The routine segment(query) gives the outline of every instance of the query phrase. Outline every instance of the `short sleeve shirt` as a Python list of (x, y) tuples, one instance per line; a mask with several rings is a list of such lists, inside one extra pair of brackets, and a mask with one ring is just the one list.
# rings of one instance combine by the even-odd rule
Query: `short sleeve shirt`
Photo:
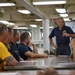
[(49, 36), (49, 38), (51, 38), (55, 36), (56, 36), (56, 43), (57, 45), (64, 44), (69, 44), (70, 42), (70, 37), (67, 37), (63, 36), (63, 31), (65, 31), (70, 34), (75, 34), (70, 27), (66, 26), (63, 26), (63, 27), (60, 31), (59, 27), (55, 27), (52, 31)]
[(24, 60), (29, 59), (27, 58), (29, 57), (24, 54), (29, 51), (32, 52), (32, 50), (29, 46), (25, 46), (25, 45), (21, 43), (22, 44), (19, 44), (18, 48), (20, 55)]
[(10, 51), (11, 53), (17, 61), (20, 61), (20, 57), (19, 52), (17, 46), (13, 43), (11, 41), (10, 46)]
[(5, 63), (4, 60), (8, 57), (11, 56), (10, 52), (8, 52), (8, 50), (6, 46), (5, 47), (5, 43), (4, 45), (1, 41), (0, 44), (0, 61), (4, 61), (3, 62), (0, 62), (0, 67), (3, 67)]

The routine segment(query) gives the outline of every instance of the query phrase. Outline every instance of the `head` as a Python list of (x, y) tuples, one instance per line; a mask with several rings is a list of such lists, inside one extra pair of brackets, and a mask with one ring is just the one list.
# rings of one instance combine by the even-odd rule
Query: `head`
[(0, 24), (0, 41), (4, 43), (7, 42), (8, 38), (8, 29), (6, 25), (2, 24)]
[(59, 75), (57, 71), (54, 69), (50, 67), (39, 71), (37, 71), (37, 75)]
[(21, 34), (20, 41), (23, 42), (24, 42), (28, 45), (30, 41), (30, 36), (28, 32), (24, 32)]
[(64, 22), (63, 18), (59, 18), (56, 20), (56, 24), (61, 28), (64, 26)]
[(16, 29), (12, 30), (14, 31), (14, 35), (13, 38), (17, 43), (20, 39), (20, 32)]
[(14, 33), (12, 28), (8, 27), (8, 43), (10, 43), (12, 41)]

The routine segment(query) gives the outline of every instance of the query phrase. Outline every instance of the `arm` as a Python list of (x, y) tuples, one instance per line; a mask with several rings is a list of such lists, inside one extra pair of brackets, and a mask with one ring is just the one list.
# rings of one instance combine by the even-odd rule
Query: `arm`
[(49, 37), (49, 39), (53, 47), (54, 46), (56, 49), (57, 47), (57, 46), (54, 42), (52, 38), (55, 36), (55, 27), (50, 34)]
[(75, 38), (75, 34), (64, 33), (64, 35), (62, 36), (69, 37)]
[(52, 45), (56, 48), (57, 48), (57, 45), (54, 43), (52, 38), (50, 38), (50, 41)]
[(66, 32), (62, 35), (66, 37), (70, 37), (74, 38), (75, 37), (75, 33), (73, 31), (69, 26), (68, 29), (68, 33)]
[(36, 46), (37, 45), (33, 45), (33, 52), (38, 54), (38, 50)]
[(15, 66), (16, 65), (18, 61), (16, 61), (16, 59), (12, 56), (10, 56), (6, 58), (5, 57), (6, 65), (10, 65)]
[(33, 48), (33, 52), (38, 54), (38, 50), (35, 44), (31, 42), (30, 41), (29, 46), (32, 46)]
[(75, 38), (75, 34), (70, 34), (70, 37)]
[(20, 61), (25, 61), (21, 58), (20, 56)]
[(29, 51), (24, 54), (27, 56), (33, 58), (45, 58), (49, 56), (46, 54), (41, 54), (33, 53)]

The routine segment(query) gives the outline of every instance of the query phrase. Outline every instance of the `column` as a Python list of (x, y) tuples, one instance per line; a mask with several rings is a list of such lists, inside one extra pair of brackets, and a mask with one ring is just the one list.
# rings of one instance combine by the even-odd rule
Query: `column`
[(40, 28), (38, 27), (34, 28), (32, 28), (32, 40), (40, 40)]
[(50, 35), (49, 30), (49, 24), (50, 20), (48, 19), (43, 19), (43, 50), (48, 50), (50, 54), (50, 44), (49, 41), (50, 43), (49, 38), (49, 33)]

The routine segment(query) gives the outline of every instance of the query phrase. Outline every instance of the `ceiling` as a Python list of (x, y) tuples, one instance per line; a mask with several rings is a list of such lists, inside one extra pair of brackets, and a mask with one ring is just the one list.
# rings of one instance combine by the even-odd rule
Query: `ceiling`
[[(15, 23), (17, 26), (28, 26), (32, 23), (34, 23), (39, 26), (43, 25), (42, 24), (42, 21), (37, 22), (39, 21), (35, 21), (35, 19), (42, 19), (40, 18), (44, 19), (45, 18), (54, 19), (61, 16), (58, 15), (60, 14), (58, 13), (57, 13), (55, 9), (58, 8), (65, 8), (67, 12), (66, 12), (69, 16), (65, 18), (70, 18), (70, 20), (74, 19), (75, 17), (75, 0), (65, 0), (68, 2), (66, 4), (56, 5), (38, 5), (40, 6), (36, 5), (37, 6), (33, 5), (33, 2), (35, 2), (39, 1), (37, 2), (42, 1), (51, 1), (49, 0), (0, 0), (0, 3), (11, 2), (16, 4), (16, 6), (6, 7), (0, 7), (0, 20), (7, 20), (7, 21)], [(26, 9), (30, 11), (31, 13), (27, 15), (25, 14), (20, 13), (16, 10), (21, 10), (19, 9), (24, 9), (25, 10)]]

